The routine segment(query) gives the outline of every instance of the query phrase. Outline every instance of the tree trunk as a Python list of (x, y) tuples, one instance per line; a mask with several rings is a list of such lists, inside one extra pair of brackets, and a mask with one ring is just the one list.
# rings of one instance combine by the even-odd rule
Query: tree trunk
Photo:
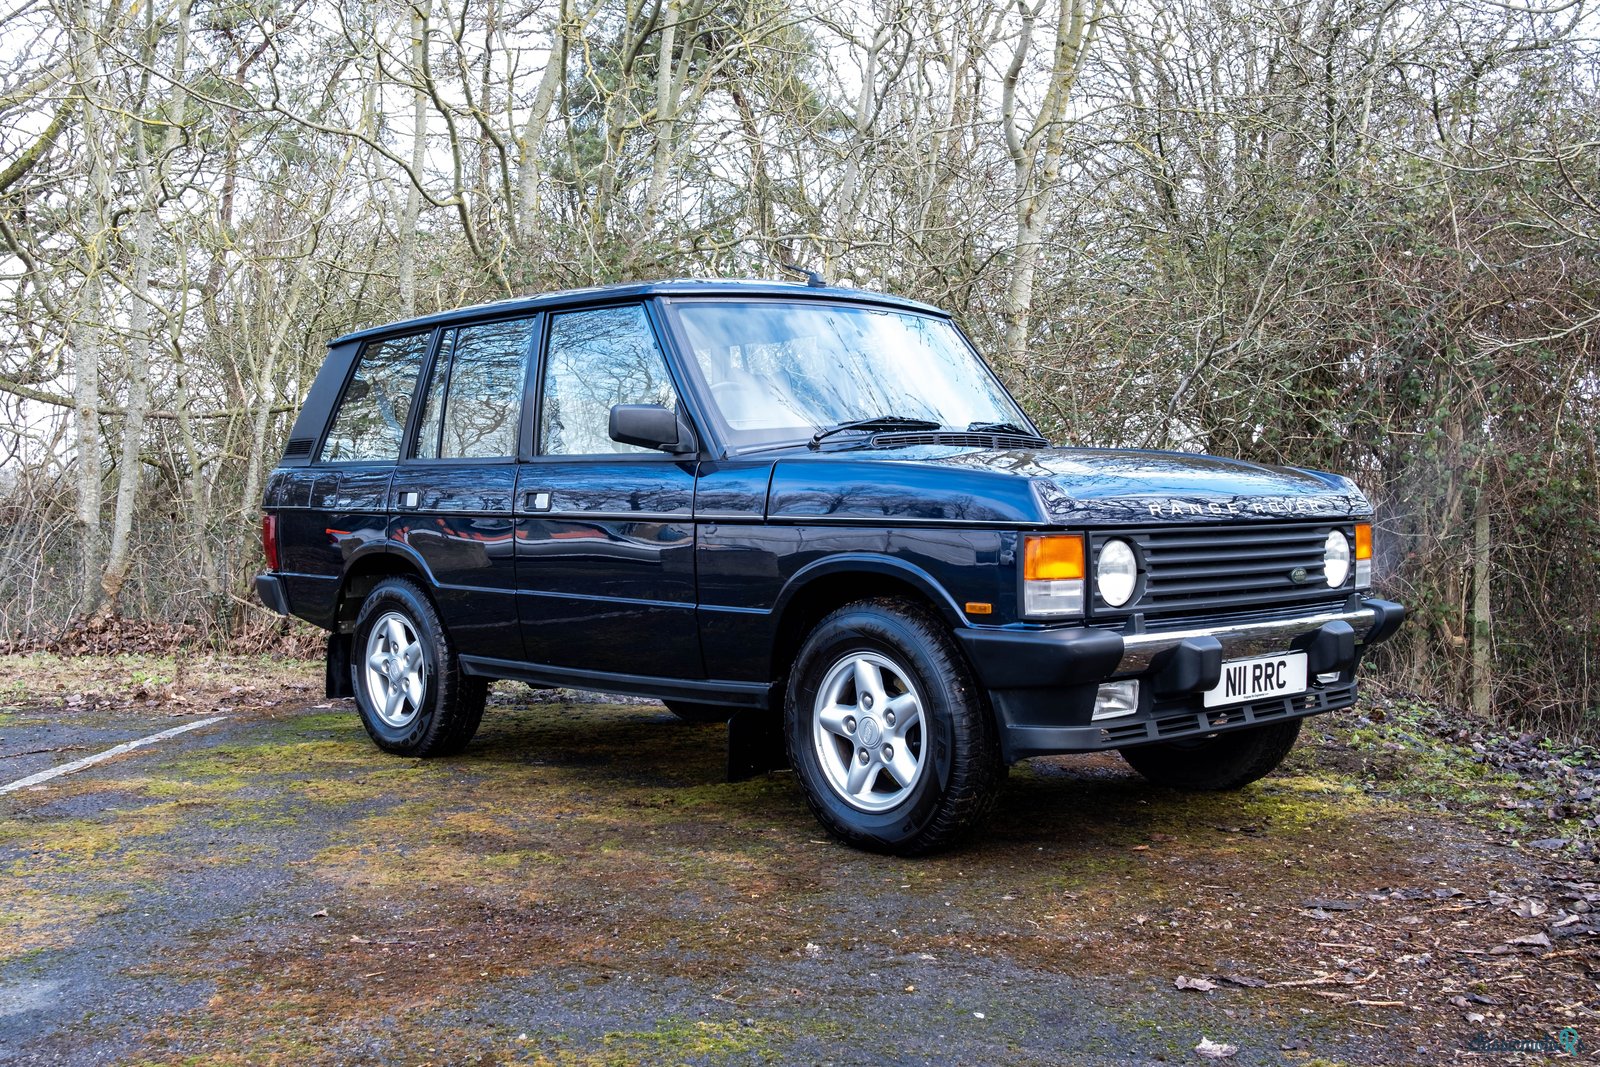
[[(162, 195), (162, 167), (167, 156), (178, 146), (187, 104), (183, 83), (187, 58), (190, 0), (182, 0), (178, 6), (172, 80), (175, 87), (160, 154), (152, 160), (146, 150), (142, 124), (135, 118), (132, 130), (142, 196), (135, 229), (134, 266), (131, 282), (132, 303), (129, 311), (128, 384), (110, 547), (100, 585), (105, 598), (101, 611), (115, 612), (130, 567), (129, 544), (142, 469), (143, 441), (149, 405), (153, 299), (150, 289), (151, 263), (157, 248), (158, 209)], [(150, 67), (154, 61), (156, 32), (154, 24), (148, 26), (144, 87), (147, 99)], [(153, 23), (154, 8), (146, 9)]]
[(1471, 710), (1477, 718), (1487, 721), (1493, 710), (1493, 681), (1491, 606), (1491, 527), (1489, 501), (1480, 487), (1474, 522), (1472, 585), (1473, 590), (1471, 625)]
[(94, 95), (100, 88), (101, 72), (95, 29), (78, 20), (72, 27), (73, 71), (81, 97), (84, 150), (87, 156), (87, 184), (82, 215), (85, 238), (83, 265), (84, 278), (67, 332), (74, 373), (74, 414), (76, 454), (76, 501), (74, 533), (80, 550), (81, 608), (92, 612), (99, 604), (103, 459), (100, 437), (99, 369), (105, 342), (102, 277), (111, 233), (108, 211), (111, 198), (110, 173), (101, 139), (101, 113)]
[[(422, 198), (417, 183), (422, 180), (425, 161), (428, 123), (428, 103), (426, 91), (419, 85), (414, 91), (411, 172), (414, 177), (408, 184), (404, 206), (399, 222), (399, 260), (397, 270), (397, 280), (403, 318), (416, 315), (416, 284), (417, 228), (421, 210)], [(426, 64), (429, 32), (427, 3), (420, 3), (411, 8), (411, 64), (418, 80)]]

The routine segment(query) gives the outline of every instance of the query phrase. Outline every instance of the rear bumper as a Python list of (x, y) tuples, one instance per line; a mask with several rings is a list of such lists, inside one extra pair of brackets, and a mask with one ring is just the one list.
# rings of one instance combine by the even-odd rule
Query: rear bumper
[[(1364, 651), (1393, 635), (1404, 619), (1404, 607), (1388, 601), (1354, 598), (1342, 606), (1298, 615), (1245, 619), (1159, 631), (1127, 633), (1090, 626), (1044, 631), (956, 630), (996, 712), (1004, 756), (1008, 762), (1037, 755), (1104, 750), (1208, 734), (1349, 707), (1356, 700), (1355, 670)], [(1223, 661), (1286, 651), (1306, 652), (1310, 688), (1302, 694), (1219, 708), (1204, 709), (1200, 694), (1219, 683)], [(1141, 681), (1138, 711), (1096, 722), (1091, 718), (1099, 684), (1124, 678)]]
[(254, 582), (256, 595), (266, 607), (279, 614), (287, 616), (291, 614), (283, 582), (277, 576), (269, 574), (256, 575)]

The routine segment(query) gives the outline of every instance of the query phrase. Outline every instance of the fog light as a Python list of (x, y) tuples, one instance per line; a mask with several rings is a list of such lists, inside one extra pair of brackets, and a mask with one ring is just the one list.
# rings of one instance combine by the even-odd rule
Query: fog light
[(1327, 672), (1316, 674), (1316, 681), (1321, 684), (1328, 684), (1337, 682), (1340, 678), (1340, 671)]
[(1101, 684), (1098, 689), (1091, 720), (1096, 721), (1132, 714), (1138, 710), (1139, 700), (1139, 682), (1135, 679)]

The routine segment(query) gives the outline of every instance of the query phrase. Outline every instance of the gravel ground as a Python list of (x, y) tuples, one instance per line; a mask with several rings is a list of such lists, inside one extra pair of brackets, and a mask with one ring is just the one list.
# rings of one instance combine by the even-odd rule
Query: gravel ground
[[(0, 1063), (417, 1063), (1258, 1064), (1538, 1062), (1567, 1058), (1557, 1034), (1600, 1048), (1591, 760), (1538, 739), (1462, 736), (1451, 717), (1386, 701), (1311, 725), (1282, 773), (1238, 794), (1195, 797), (1151, 789), (1114, 757), (1034, 760), (1014, 768), (989, 833), (963, 850), (915, 861), (863, 855), (824, 840), (787, 772), (725, 783), (723, 730), (680, 723), (660, 707), (499, 686), (479, 737), (463, 756), (428, 762), (388, 757), (370, 746), (348, 702), (319, 700), (316, 666), (235, 658), (178, 665), (172, 658), (32, 656), (0, 657), (0, 675), (24, 679), (0, 694), (0, 785), (133, 738), (219, 714), (221, 721), (0, 800)], [(1549, 1040), (1551, 1050), (1475, 1054), (1474, 1042)]]

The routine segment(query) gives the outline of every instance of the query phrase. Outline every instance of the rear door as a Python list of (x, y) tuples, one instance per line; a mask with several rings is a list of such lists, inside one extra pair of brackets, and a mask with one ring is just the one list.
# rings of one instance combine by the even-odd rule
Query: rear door
[(297, 471), (292, 484), (280, 489), (279, 539), (284, 548), (280, 561), (290, 599), (298, 613), (332, 624), (340, 581), (353, 561), (366, 554), (384, 551), (388, 524), (389, 486), (411, 413), (412, 400), (432, 337), (430, 329), (365, 342), (354, 363), (311, 464)]
[(523, 656), (516, 597), (514, 494), (529, 358), (537, 332), (537, 317), (524, 317), (444, 328), (439, 335), (406, 459), (398, 466), (391, 483), (391, 539), (418, 554), (436, 582), (435, 597), (443, 620), (462, 654), (519, 661)]
[(696, 461), (609, 440), (608, 415), (613, 404), (656, 403), (679, 409), (679, 395), (644, 305), (630, 304), (550, 314), (547, 326), (533, 460), (521, 466), (517, 484), (517, 572), (526, 656), (533, 663), (574, 670), (683, 679), (704, 678), (695, 615), (695, 568), (693, 508)]

